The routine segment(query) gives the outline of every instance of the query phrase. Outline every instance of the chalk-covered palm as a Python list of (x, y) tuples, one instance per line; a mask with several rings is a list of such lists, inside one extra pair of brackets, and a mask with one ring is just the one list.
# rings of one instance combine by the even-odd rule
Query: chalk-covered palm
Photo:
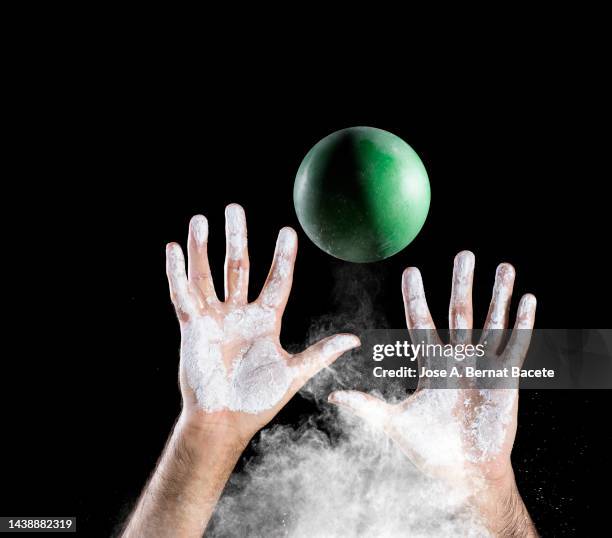
[(185, 270), (185, 260), (180, 246), (174, 242), (167, 246), (167, 272), (171, 295), (181, 326), (180, 381), (184, 411), (204, 423), (234, 428), (245, 440), (267, 423), (307, 380), (346, 351), (359, 345), (359, 339), (352, 335), (340, 334), (322, 340), (298, 355), (292, 356), (281, 347), (279, 340), (282, 316), (290, 293), (297, 248), (297, 235), (291, 228), (283, 228), (279, 233), (271, 269), (259, 297), (252, 304), (247, 301), (249, 273), (246, 220), (242, 207), (233, 203), (226, 208), (225, 302), (220, 301), (216, 296), (207, 256), (208, 224), (205, 216), (197, 215), (191, 220), (188, 239), (188, 276)]
[[(476, 478), (491, 481), (501, 480), (512, 474), (510, 455), (515, 436), (518, 398), (518, 389), (476, 389), (467, 380), (458, 388), (432, 388), (428, 380), (420, 378), (418, 389), (409, 397), (399, 404), (390, 404), (372, 395), (356, 391), (340, 391), (330, 394), (330, 401), (350, 410), (367, 421), (381, 425), (413, 462), (429, 475), (460, 482)], [(536, 302), (535, 297), (529, 294), (522, 297), (512, 335), (503, 350), (503, 334), (508, 325), (509, 310), (515, 275), (514, 267), (504, 262), (497, 269), (492, 298), (481, 341), (486, 341), (486, 348), (503, 365), (520, 366), (525, 358), (534, 321)], [(474, 267), (474, 255), (464, 250), (455, 257), (449, 316), (451, 344), (471, 344), (472, 320), (472, 287)], [(401, 278), (407, 324), (413, 342), (441, 343), (427, 305), (420, 271), (415, 268), (407, 268)], [(419, 357), (420, 366), (429, 366), (426, 359)]]

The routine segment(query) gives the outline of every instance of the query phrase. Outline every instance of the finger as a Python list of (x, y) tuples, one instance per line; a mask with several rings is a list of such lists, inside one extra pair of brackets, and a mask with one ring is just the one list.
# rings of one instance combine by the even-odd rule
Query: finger
[(441, 342), (437, 334), (436, 329), (427, 304), (421, 275), (419, 270), (413, 266), (405, 270), (402, 276), (402, 291), (404, 302), (406, 320), (411, 339), (415, 344), (423, 342), (437, 344)]
[(385, 426), (388, 422), (391, 416), (391, 406), (383, 400), (373, 395), (357, 391), (350, 390), (348, 391), (336, 391), (331, 393), (328, 397), (329, 402), (348, 410), (368, 423), (372, 425)]
[(231, 204), (226, 207), (225, 213), (226, 223), (226, 248), (225, 271), (225, 300), (235, 304), (246, 304), (248, 295), (249, 263), (247, 244), (247, 234), (246, 219), (244, 210), (239, 204)]
[(501, 263), (496, 270), (495, 281), (490, 304), (481, 339), (481, 343), (486, 341), (487, 348), (495, 353), (499, 353), (504, 336), (504, 331), (508, 326), (509, 312), (515, 276), (515, 271), (513, 266), (507, 263)]
[(344, 353), (349, 350), (357, 347), (361, 345), (360, 339), (356, 336), (351, 334), (337, 334), (326, 338), (312, 345), (301, 353), (294, 356), (289, 360), (289, 364), (292, 368), (294, 376), (292, 384), (290, 388), (286, 393), (283, 399), (281, 406), (291, 399), (296, 392), (302, 388), (304, 384), (318, 372), (332, 363)]
[(166, 268), (171, 297), (179, 318), (185, 321), (190, 317), (197, 313), (198, 305), (197, 301), (189, 289), (189, 285), (185, 271), (185, 261), (181, 247), (176, 243), (169, 243), (166, 248)]
[(297, 234), (292, 228), (286, 227), (279, 232), (271, 268), (258, 300), (268, 307), (277, 309), (282, 313), (287, 302), (291, 289), (295, 259), (297, 252)]
[(297, 381), (300, 387), (318, 372), (332, 363), (344, 353), (361, 345), (360, 339), (356, 336), (351, 334), (337, 334), (326, 338), (316, 343), (309, 347), (301, 353), (293, 357), (292, 361), (292, 365), (298, 368), (299, 374)]
[(188, 243), (188, 278), (192, 285), (199, 289), (203, 297), (205, 303), (216, 302), (218, 301), (214, 287), (207, 254), (208, 230), (208, 220), (202, 215), (195, 215), (191, 220), (189, 228)]
[(451, 297), (449, 309), (449, 318), (450, 340), (451, 344), (466, 344), (471, 342), (471, 332), (473, 325), (472, 294), (472, 290), (475, 260), (474, 254), (469, 251), (462, 251), (456, 255), (454, 262)]
[(522, 366), (526, 356), (530, 343), (535, 319), (535, 315), (537, 303), (535, 296), (531, 294), (527, 294), (522, 297), (518, 308), (517, 317), (513, 331), (504, 353), (504, 358), (508, 361), (510, 366)]

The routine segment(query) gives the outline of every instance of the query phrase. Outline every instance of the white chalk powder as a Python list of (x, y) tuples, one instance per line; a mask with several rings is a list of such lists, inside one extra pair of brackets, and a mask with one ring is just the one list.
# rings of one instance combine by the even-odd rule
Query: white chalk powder
[[(288, 363), (289, 356), (280, 346), (276, 329), (278, 312), (288, 294), (297, 239), (295, 232), (288, 227), (280, 231), (271, 273), (263, 289), (261, 301), (243, 306), (236, 305), (227, 313), (224, 307), (214, 307), (215, 300), (207, 301), (213, 308), (208, 312), (203, 312), (195, 295), (191, 292), (185, 272), (185, 261), (180, 246), (171, 244), (168, 251), (168, 274), (175, 303), (179, 311), (187, 315), (182, 317), (181, 359), (188, 384), (195, 394), (198, 404), (207, 411), (226, 409), (254, 413), (271, 408), (283, 398), (300, 369)], [(232, 203), (226, 209), (227, 256), (233, 262), (243, 259), (247, 246), (247, 235), (244, 209)], [(194, 242), (200, 247), (208, 240), (208, 224), (205, 217), (198, 215), (191, 220), (191, 231)], [(242, 272), (238, 279), (246, 288), (247, 270), (240, 264), (231, 263), (232, 270)], [(339, 346), (337, 341), (328, 344)]]
[[(209, 316), (195, 317), (183, 325), (182, 334), (181, 355), (189, 385), (194, 392), (200, 406), (207, 411), (217, 411), (223, 409), (255, 413), (272, 407), (281, 400), (297, 374), (297, 369), (289, 366), (279, 345), (269, 336), (274, 326), (274, 311), (256, 304), (229, 313), (221, 323)], [(225, 349), (225, 342), (239, 341), (242, 347), (238, 349)], [(231, 365), (224, 360), (224, 355), (231, 357)]]
[(227, 338), (232, 339), (241, 338), (247, 340), (254, 339), (269, 333), (273, 330), (275, 322), (275, 312), (272, 308), (254, 303), (242, 308), (236, 309), (227, 314), (224, 319), (224, 323), (223, 327)]
[(454, 390), (436, 389), (438, 390), (423, 390), (416, 395), (411, 405), (393, 419), (395, 429), (401, 434), (405, 434), (414, 456), (418, 458), (425, 468), (438, 467), (457, 467), (462, 463), (463, 457), (462, 436), (459, 422), (453, 416), (454, 410), (457, 404), (458, 391)]
[(339, 391), (333, 394), (333, 401), (339, 403), (347, 405), (354, 409), (359, 409), (359, 408), (368, 404), (368, 398), (362, 393), (354, 391)]
[(334, 393), (330, 396), (330, 400), (335, 403), (349, 407), (363, 419), (369, 425), (375, 427), (383, 427), (387, 424), (389, 417), (388, 408), (385, 403), (374, 400), (357, 391), (340, 391)]
[(489, 326), (490, 329), (496, 330), (505, 328), (505, 319), (512, 292), (514, 277), (514, 268), (508, 264), (501, 264), (496, 271), (496, 276), (493, 291), (493, 299), (491, 304)]
[[(432, 479), (419, 472), (393, 444), (386, 442), (384, 435), (345, 415), (330, 415), (317, 416), (316, 424), (326, 423), (325, 429), (319, 431), (312, 421), (298, 429), (279, 426), (263, 431), (255, 450), (257, 454), (239, 474), (235, 474), (219, 503), (207, 535), (214, 537), (239, 536), (262, 536), (277, 538), (413, 537), (454, 536), (482, 538), (489, 535), (476, 514), (466, 507), (465, 492), (441, 480)], [(336, 434), (329, 436), (329, 429)]]
[(488, 390), (478, 390), (478, 396), (472, 419), (466, 428), (468, 437), (473, 441), (471, 449), (467, 451), (467, 459), (475, 463), (489, 460), (498, 455), (502, 448), (507, 435), (507, 430), (513, 417), (512, 412), (517, 394), (517, 390), (508, 390), (504, 389)]
[(410, 321), (415, 328), (420, 328), (427, 329), (431, 328), (429, 319), (430, 315), (425, 296), (424, 291), (422, 278), (419, 270), (415, 268), (410, 268), (405, 272), (404, 279), (404, 288), (407, 293), (407, 299), (409, 311), (412, 315), (412, 319)]
[(272, 307), (277, 306), (283, 301), (283, 289), (286, 289), (286, 280), (290, 277), (292, 268), (292, 257), (297, 244), (297, 237), (294, 231), (289, 228), (283, 228), (279, 234), (275, 255), (275, 261), (270, 275), (263, 290), (260, 298), (263, 304)]
[(499, 454), (505, 442), (508, 428), (512, 420), (512, 413), (516, 395), (516, 390), (489, 390), (467, 391), (452, 389), (432, 389), (419, 392), (410, 406), (394, 419), (396, 429), (406, 434), (407, 443), (421, 459), (425, 467), (455, 466), (460, 467), (465, 461), (475, 463), (488, 461)]
[(519, 308), (517, 314), (517, 327), (520, 329), (532, 329), (532, 322), (537, 301), (533, 295), (529, 294), (523, 297), (519, 304)]
[(356, 346), (360, 344), (359, 338), (353, 335), (342, 334), (330, 339), (324, 344), (323, 349), (323, 353), (326, 355), (337, 353)]
[(242, 258), (243, 253), (246, 249), (247, 239), (246, 220), (244, 210), (239, 206), (235, 204), (230, 204), (226, 209), (225, 215), (226, 217), (226, 228), (228, 253), (228, 257), (233, 260), (238, 260)]
[(167, 256), (168, 270), (168, 277), (170, 280), (170, 285), (176, 296), (176, 304), (178, 309), (185, 314), (192, 316), (196, 315), (197, 311), (197, 304), (190, 290), (188, 281), (185, 272), (185, 262), (183, 253), (180, 247), (173, 243), (169, 248)]
[(448, 389), (425, 389), (416, 393), (406, 405), (395, 408), (356, 391), (345, 391), (335, 392), (330, 399), (334, 402), (350, 408), (363, 419), (373, 425), (387, 426), (392, 436), (397, 439), (415, 462), (426, 471), (445, 468), (459, 477), (467, 470), (465, 463), (478, 463), (488, 461), (498, 455), (503, 447), (512, 418), (516, 394), (516, 390), (470, 390)]
[(275, 343), (269, 340), (262, 339), (255, 342), (249, 349), (241, 360), (237, 359), (231, 382), (230, 409), (253, 413), (271, 408), (279, 402), (288, 390), (296, 374), (296, 369), (288, 366)]
[(466, 251), (462, 251), (455, 257), (451, 296), (451, 312), (450, 327), (459, 330), (466, 330), (471, 329), (471, 323), (461, 310), (455, 306), (471, 302), (471, 291), (475, 260), (473, 253)]
[[(207, 315), (194, 317), (182, 325), (181, 357), (189, 385), (195, 394), (199, 405), (208, 412), (226, 409), (251, 413), (257, 413), (274, 407), (284, 396), (294, 380), (301, 374), (301, 367), (291, 365), (289, 356), (283, 351), (274, 335), (276, 310), (264, 305), (254, 303), (230, 312), (220, 322)], [(359, 345), (359, 340), (356, 336), (340, 334), (326, 342), (322, 350), (322, 357), (328, 357)]]
[(193, 236), (198, 246), (202, 246), (207, 242), (208, 238), (208, 222), (206, 218), (202, 215), (197, 215), (192, 218), (191, 222), (191, 226), (193, 231)]
[(226, 406), (229, 400), (230, 390), (221, 349), (221, 343), (223, 336), (223, 332), (214, 319), (207, 317), (194, 317), (182, 326), (181, 345), (181, 360), (183, 361), (186, 375), (189, 384), (196, 396), (197, 400), (204, 409), (211, 410), (219, 410)]

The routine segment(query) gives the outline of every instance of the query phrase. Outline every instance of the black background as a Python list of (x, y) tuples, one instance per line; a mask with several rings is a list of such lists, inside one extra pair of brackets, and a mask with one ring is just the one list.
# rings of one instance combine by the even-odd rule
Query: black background
[[(537, 326), (547, 328), (609, 328), (608, 274), (609, 217), (600, 183), (609, 180), (599, 161), (605, 147), (589, 124), (599, 118), (587, 99), (576, 99), (551, 87), (527, 86), (501, 93), (502, 84), (482, 86), (466, 93), (448, 92), (426, 98), (398, 91), (350, 98), (349, 87), (327, 87), (304, 94), (289, 86), (272, 93), (239, 88), (206, 96), (151, 74), (144, 82), (133, 63), (112, 81), (92, 77), (53, 100), (50, 93), (34, 102), (16, 137), (28, 135), (32, 149), (20, 155), (13, 199), (26, 202), (5, 226), (10, 233), (4, 247), (9, 274), (5, 294), (15, 299), (15, 349), (3, 359), (1, 490), (3, 515), (76, 515), (79, 529), (87, 535), (109, 535), (127, 514), (153, 468), (180, 408), (177, 378), (179, 331), (167, 292), (164, 269), (164, 245), (170, 241), (185, 242), (189, 217), (203, 212), (210, 221), (210, 257), (218, 291), (221, 295), (224, 247), (223, 210), (228, 202), (242, 203), (248, 216), (252, 298), (259, 290), (269, 266), (278, 229), (289, 224), (298, 230), (300, 244), (293, 290), (284, 318), (282, 343), (299, 347), (313, 321), (334, 311), (334, 276), (345, 264), (319, 251), (299, 229), (292, 203), (293, 180), (301, 159), (315, 142), (338, 128), (367, 124), (388, 130), (405, 139), (420, 155), (428, 171), (432, 189), (432, 205), (424, 229), (410, 246), (392, 258), (355, 271), (375, 272), (378, 284), (369, 279), (364, 293), (372, 295), (376, 310), (384, 310), (389, 327), (404, 327), (400, 282), (401, 269), (411, 264), (421, 268), (432, 314), (441, 326), (446, 320), (453, 256), (463, 248), (476, 253), (475, 319), (484, 320), (497, 263), (508, 260), (518, 269), (513, 313), (519, 293), (532, 292), (538, 297)], [(610, 396), (604, 391), (522, 392), (518, 433), (513, 455), (519, 488), (540, 531), (546, 536), (579, 535), (601, 518), (595, 487), (606, 484)], [(275, 420), (291, 424), (313, 408), (297, 395)]]

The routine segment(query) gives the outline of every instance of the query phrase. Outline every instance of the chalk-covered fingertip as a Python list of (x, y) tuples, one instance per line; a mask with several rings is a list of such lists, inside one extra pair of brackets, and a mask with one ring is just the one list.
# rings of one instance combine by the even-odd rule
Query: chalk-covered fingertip
[(455, 256), (454, 261), (455, 266), (464, 272), (470, 271), (474, 269), (475, 263), (475, 257), (474, 253), (468, 250), (461, 251)]
[(499, 264), (496, 270), (496, 278), (505, 281), (514, 280), (516, 272), (512, 264), (506, 262), (502, 262), (504, 263)]
[(231, 203), (226, 206), (225, 211), (225, 216), (228, 224), (237, 223), (241, 223), (241, 221), (245, 220), (245, 213), (244, 208), (240, 205), (236, 203)]
[(519, 316), (522, 314), (528, 314), (536, 310), (537, 303), (537, 299), (533, 294), (529, 293), (522, 296), (519, 305)]
[(517, 315), (517, 321), (516, 325), (518, 329), (532, 329), (534, 324), (535, 314), (537, 303), (535, 296), (531, 294), (526, 294), (520, 299)]
[(419, 284), (422, 280), (420, 270), (416, 267), (408, 267), (403, 271), (402, 276), (402, 283), (405, 285), (410, 285)]
[(423, 297), (424, 292), (422, 276), (418, 268), (414, 267), (410, 267), (405, 269), (402, 275), (402, 289), (405, 300), (411, 301), (417, 298)]
[(324, 345), (323, 350), (326, 355), (330, 354), (343, 353), (351, 349), (353, 349), (361, 345), (361, 341), (356, 335), (343, 333), (344, 334), (339, 334), (332, 337), (327, 340)]
[(199, 214), (194, 216), (193, 216), (190, 222), (190, 228), (192, 236), (198, 246), (200, 246), (206, 243), (208, 239), (209, 228), (208, 227), (208, 221), (205, 216)]
[(368, 397), (364, 394), (358, 391), (350, 390), (344, 391), (335, 391), (329, 394), (328, 401), (332, 403), (345, 406), (351, 408), (358, 408), (368, 404)]
[(183, 258), (182, 250), (179, 244), (175, 242), (171, 242), (166, 245), (166, 256), (169, 261), (175, 261)]
[(289, 227), (283, 227), (279, 232), (277, 243), (278, 248), (281, 253), (287, 253), (292, 252), (296, 248), (297, 242), (297, 234), (293, 228)]
[(328, 402), (336, 404), (341, 403), (345, 403), (347, 399), (346, 395), (348, 391), (335, 391), (331, 393), (330, 393), (327, 398)]
[(231, 203), (225, 209), (225, 214), (226, 232), (232, 240), (230, 244), (233, 250), (241, 251), (247, 235), (246, 224), (246, 218), (244, 210), (241, 206), (235, 203)]

